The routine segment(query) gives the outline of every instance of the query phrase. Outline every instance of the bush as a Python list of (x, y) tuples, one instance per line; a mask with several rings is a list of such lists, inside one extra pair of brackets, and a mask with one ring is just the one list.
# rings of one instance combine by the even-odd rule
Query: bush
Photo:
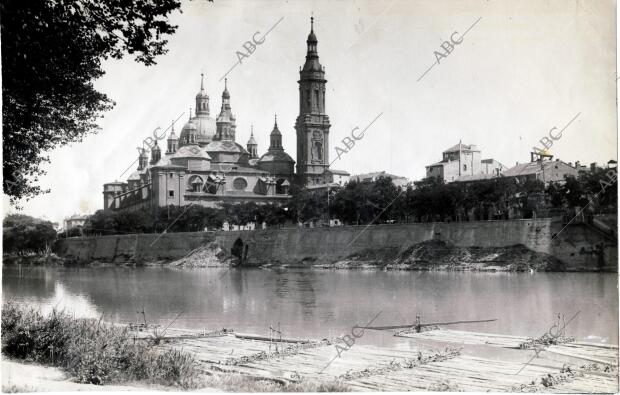
[(110, 325), (93, 319), (75, 319), (63, 312), (54, 311), (46, 317), (34, 309), (24, 309), (13, 303), (4, 303), (2, 311), (2, 352), (5, 356), (61, 367), (75, 377), (78, 382), (95, 384), (99, 385), (137, 380), (151, 383), (177, 386), (185, 389), (198, 387), (196, 378), (199, 374), (197, 364), (192, 355), (174, 350), (158, 352), (143, 343), (137, 342), (131, 337), (127, 328)]

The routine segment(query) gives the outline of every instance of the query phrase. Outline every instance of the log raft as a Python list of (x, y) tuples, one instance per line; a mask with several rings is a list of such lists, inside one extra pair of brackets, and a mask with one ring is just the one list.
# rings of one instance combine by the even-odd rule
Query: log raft
[[(524, 337), (450, 330), (442, 330), (402, 335), (403, 341), (395, 346), (383, 347), (367, 345), (360, 341), (350, 347), (332, 340), (286, 339), (292, 342), (275, 342), (268, 336), (227, 333), (214, 337), (211, 332), (169, 329), (163, 337), (164, 341), (155, 346), (164, 349), (174, 348), (193, 353), (205, 371), (214, 374), (236, 373), (283, 383), (304, 380), (323, 382), (331, 382), (338, 379), (347, 384), (355, 391), (475, 391), (520, 392), (597, 393), (618, 392), (618, 345), (578, 342), (549, 346), (536, 357), (533, 350), (520, 350), (516, 347), (528, 339)], [(470, 344), (488, 346), (488, 350), (497, 349), (497, 357), (476, 356), (472, 351), (456, 353), (446, 351), (448, 347), (466, 346)], [(425, 341), (432, 340), (433, 346)]]

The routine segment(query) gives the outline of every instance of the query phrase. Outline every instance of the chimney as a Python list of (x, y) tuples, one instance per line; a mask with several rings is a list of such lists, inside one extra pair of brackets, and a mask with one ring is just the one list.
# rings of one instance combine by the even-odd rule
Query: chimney
[(573, 166), (572, 162), (570, 162), (567, 164), (571, 167), (573, 167)]
[(590, 169), (591, 171), (595, 171), (597, 167), (597, 163), (595, 162), (594, 162), (590, 164)]
[(577, 161), (575, 163), (575, 168), (578, 170), (580, 170), (580, 163), (581, 162)]

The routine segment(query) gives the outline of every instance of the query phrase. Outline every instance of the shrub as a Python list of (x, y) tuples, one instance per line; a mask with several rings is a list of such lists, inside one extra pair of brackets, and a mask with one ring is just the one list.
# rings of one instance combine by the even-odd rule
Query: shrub
[(175, 350), (157, 351), (143, 343), (137, 342), (131, 337), (127, 328), (110, 325), (94, 319), (75, 319), (63, 312), (54, 311), (46, 316), (33, 309), (24, 309), (13, 303), (5, 303), (2, 310), (2, 353), (7, 356), (60, 367), (67, 371), (80, 383), (104, 384), (138, 380), (158, 384), (178, 386), (185, 389), (196, 388), (199, 384), (196, 379), (199, 373), (196, 361), (192, 355)]

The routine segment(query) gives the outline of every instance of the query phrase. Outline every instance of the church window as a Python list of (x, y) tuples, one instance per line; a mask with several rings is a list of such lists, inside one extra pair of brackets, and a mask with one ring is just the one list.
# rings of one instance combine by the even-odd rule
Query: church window
[(174, 197), (174, 190), (169, 190), (168, 192), (168, 196), (170, 197)]
[(466, 171), (467, 170), (467, 166), (465, 163), (463, 166), (463, 170)]
[(172, 178), (173, 178), (173, 173), (169, 173), (169, 177)]

